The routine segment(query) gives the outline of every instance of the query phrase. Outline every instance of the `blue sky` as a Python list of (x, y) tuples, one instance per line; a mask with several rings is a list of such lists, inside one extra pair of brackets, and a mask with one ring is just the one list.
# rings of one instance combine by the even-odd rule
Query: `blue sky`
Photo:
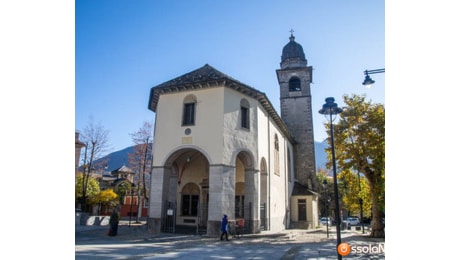
[(343, 94), (365, 94), (374, 102), (385, 103), (385, 73), (372, 75), (376, 83), (370, 90), (361, 85), (364, 78), (363, 70), (385, 68), (385, 8), (383, 0), (335, 1), (306, 0), (280, 1), (162, 1), (77, 0), (75, 8), (75, 129), (82, 131), (92, 117), (95, 122), (100, 122), (109, 132), (109, 140), (111, 151), (123, 149), (133, 144), (129, 134), (137, 131), (144, 121), (154, 122), (154, 113), (147, 109), (150, 88), (207, 64), (240, 81), (265, 93), (279, 114), (279, 88), (275, 70), (279, 69), (282, 49), (289, 41), (290, 29), (294, 30), (295, 40), (302, 45), (309, 65), (313, 67), (312, 102), (315, 141), (323, 141), (327, 136), (324, 126), (325, 118), (317, 113), (326, 97), (333, 96), (340, 107)]

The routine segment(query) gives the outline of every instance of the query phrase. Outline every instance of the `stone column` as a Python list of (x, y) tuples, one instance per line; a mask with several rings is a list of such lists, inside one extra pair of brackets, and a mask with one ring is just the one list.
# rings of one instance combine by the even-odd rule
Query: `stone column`
[(220, 227), (222, 218), (225, 213), (228, 217), (228, 219), (234, 219), (235, 184), (235, 180), (236, 170), (234, 166), (216, 165), (210, 165), (209, 178), (209, 207), (207, 227), (207, 235), (211, 237), (218, 237), (220, 234)]
[(148, 233), (160, 233), (161, 231), (162, 216), (164, 215), (164, 203), (168, 200), (169, 190), (169, 184), (170, 170), (166, 168), (162, 167), (155, 167), (152, 171), (150, 189), (149, 207), (148, 222)]
[(245, 205), (251, 205), (251, 209), (252, 214), (251, 215), (245, 213), (245, 229), (250, 233), (259, 233), (260, 231), (260, 200), (258, 196), (260, 184), (260, 180), (258, 172), (253, 169), (245, 169)]

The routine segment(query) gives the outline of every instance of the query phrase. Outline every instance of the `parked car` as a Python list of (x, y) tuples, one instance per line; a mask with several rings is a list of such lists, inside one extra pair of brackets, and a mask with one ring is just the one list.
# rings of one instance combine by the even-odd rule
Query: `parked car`
[(332, 221), (330, 217), (323, 217), (320, 219), (320, 223), (323, 225), (332, 225)]
[(360, 224), (360, 222), (359, 218), (355, 217), (348, 217), (345, 221), (344, 219), (344, 223), (346, 223), (348, 225), (356, 225)]

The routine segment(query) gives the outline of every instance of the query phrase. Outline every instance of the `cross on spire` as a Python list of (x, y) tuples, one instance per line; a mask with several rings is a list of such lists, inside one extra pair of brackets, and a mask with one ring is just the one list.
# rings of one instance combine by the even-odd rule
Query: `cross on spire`
[(289, 39), (291, 40), (289, 41), (294, 41), (295, 37), (293, 35), (294, 30), (292, 29), (290, 30), (291, 34), (291, 35)]

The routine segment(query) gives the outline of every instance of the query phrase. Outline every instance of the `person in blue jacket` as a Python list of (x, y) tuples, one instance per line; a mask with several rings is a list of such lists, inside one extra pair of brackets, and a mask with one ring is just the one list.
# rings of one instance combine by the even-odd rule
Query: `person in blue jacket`
[(224, 215), (221, 223), (221, 233), (220, 240), (224, 240), (223, 239), (224, 234), (225, 236), (226, 241), (230, 241), (228, 239), (228, 222), (227, 215)]

